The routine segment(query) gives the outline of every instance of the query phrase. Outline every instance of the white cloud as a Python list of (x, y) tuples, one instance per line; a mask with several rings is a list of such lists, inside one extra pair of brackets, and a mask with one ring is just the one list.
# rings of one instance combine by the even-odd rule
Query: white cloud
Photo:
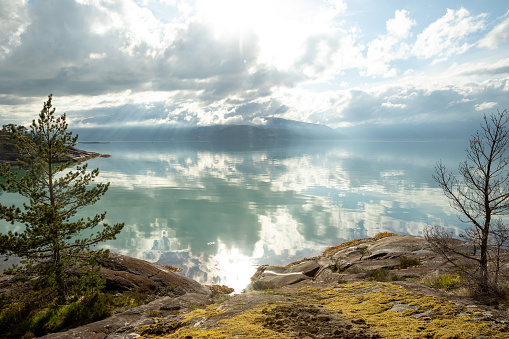
[(27, 10), (26, 1), (22, 0), (0, 0), (0, 60), (14, 48), (21, 44), (20, 37), (30, 23)]
[(409, 12), (405, 10), (396, 10), (394, 18), (388, 20), (386, 23), (387, 34), (380, 36), (369, 43), (365, 62), (366, 71), (361, 73), (369, 76), (373, 75), (388, 78), (394, 77), (398, 74), (398, 70), (390, 64), (397, 59), (407, 59), (411, 49), (408, 43), (402, 41), (409, 36), (411, 28), (416, 25), (416, 22), (408, 17)]
[(405, 10), (395, 10), (395, 18), (388, 20), (386, 23), (387, 32), (391, 35), (401, 38), (404, 38), (408, 36), (412, 27), (416, 25), (415, 20), (409, 18), (409, 12)]
[(485, 29), (485, 22), (486, 14), (482, 14), (474, 16), (466, 8), (461, 8), (457, 10), (448, 9), (446, 14), (442, 17), (428, 26), (423, 32), (419, 34), (413, 48), (413, 54), (424, 59), (437, 58), (440, 60), (445, 59), (453, 55), (465, 53), (474, 45), (468, 42), (466, 38), (471, 34)]
[(497, 104), (496, 102), (483, 102), (483, 103), (475, 105), (475, 110), (478, 111), (482, 111), (490, 109), (498, 105)]
[(340, 13), (344, 13), (347, 9), (347, 7), (346, 3), (342, 0), (327, 0), (328, 3), (331, 4), (338, 14)]
[(396, 104), (389, 102), (384, 102), (383, 104), (382, 102), (382, 107), (393, 108), (400, 108), (402, 109), (407, 107), (406, 104)]
[(504, 21), (491, 30), (484, 38), (479, 41), (479, 47), (486, 47), (490, 49), (496, 49), (500, 43), (503, 43), (509, 41), (509, 18)]

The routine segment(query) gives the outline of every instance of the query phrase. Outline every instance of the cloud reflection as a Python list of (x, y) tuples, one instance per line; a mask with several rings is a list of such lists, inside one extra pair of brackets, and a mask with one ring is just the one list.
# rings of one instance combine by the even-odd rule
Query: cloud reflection
[(166, 143), (144, 144), (117, 143), (93, 146), (100, 152), (113, 154), (112, 158), (90, 160), (90, 167), (100, 166), (101, 170), (100, 180), (111, 182), (110, 190), (93, 210), (108, 210), (108, 222), (125, 221), (127, 226), (117, 239), (106, 244), (114, 251), (160, 263), (182, 267), (184, 274), (204, 283), (226, 284), (240, 290), (247, 285), (257, 264), (283, 264), (318, 254), (327, 247), (350, 239), (371, 236), (383, 231), (418, 235), (426, 224), (444, 225), (457, 232), (461, 226), (443, 194), (434, 185), (431, 178), (434, 162), (443, 156), (450, 161), (457, 159), (456, 146), (432, 144), (321, 144), (254, 151), (231, 151), (219, 149), (208, 149), (202, 145), (179, 147)]

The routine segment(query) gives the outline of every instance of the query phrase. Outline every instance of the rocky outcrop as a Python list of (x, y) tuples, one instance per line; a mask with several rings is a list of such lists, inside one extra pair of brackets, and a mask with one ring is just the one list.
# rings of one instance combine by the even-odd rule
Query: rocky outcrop
[[(257, 290), (275, 289), (311, 280), (318, 281), (336, 281), (341, 280), (352, 281), (361, 278), (374, 271), (385, 270), (400, 279), (414, 278), (454, 271), (454, 267), (440, 256), (432, 251), (430, 246), (424, 237), (403, 235), (385, 237), (380, 239), (369, 238), (348, 242), (327, 250), (324, 255), (288, 265), (284, 267), (272, 266), (260, 266), (251, 279), (250, 289)], [(458, 241), (466, 252), (472, 250), (470, 243)], [(505, 265), (502, 269), (509, 269)]]
[(106, 281), (106, 290), (115, 292), (134, 291), (145, 292), (158, 295), (165, 295), (180, 296), (189, 293), (202, 294), (207, 296), (211, 296), (211, 291), (207, 288), (195, 281), (179, 274), (170, 271), (161, 266), (142, 260), (114, 253), (110, 253), (109, 257), (98, 260), (101, 267), (101, 275)]
[[(115, 292), (135, 289), (161, 293), (173, 285), (175, 293), (160, 298), (150, 303), (127, 311), (95, 323), (44, 337), (53, 339), (66, 338), (135, 338), (140, 336), (153, 338), (174, 337), (188, 338), (199, 337), (245, 337), (260, 338), (278, 335), (307, 338), (354, 338), (417, 337), (506, 338), (509, 331), (507, 311), (474, 302), (471, 298), (423, 284), (423, 277), (451, 273), (455, 270), (439, 256), (432, 252), (428, 244), (422, 237), (406, 236), (391, 236), (383, 238), (370, 238), (348, 242), (327, 250), (323, 255), (284, 266), (261, 266), (252, 278), (250, 293), (239, 294), (206, 308), (199, 308), (213, 302), (209, 292), (198, 283), (145, 261), (112, 253), (109, 258), (101, 261), (103, 277), (107, 278), (107, 287)], [(370, 281), (369, 272), (385, 270), (400, 278), (388, 281)], [(464, 243), (465, 251), (470, 244)]]
[(175, 311), (192, 306), (196, 307), (207, 305), (213, 302), (211, 298), (212, 293), (210, 289), (189, 278), (170, 271), (161, 266), (142, 260), (114, 253), (110, 253), (109, 257), (98, 260), (101, 266), (101, 275), (106, 281), (106, 291), (115, 292), (136, 291), (159, 295), (158, 299), (149, 303), (112, 316), (106, 319), (63, 332), (43, 336), (48, 339), (80, 338), (84, 339), (93, 338), (136, 338), (140, 327), (156, 323), (155, 313)]

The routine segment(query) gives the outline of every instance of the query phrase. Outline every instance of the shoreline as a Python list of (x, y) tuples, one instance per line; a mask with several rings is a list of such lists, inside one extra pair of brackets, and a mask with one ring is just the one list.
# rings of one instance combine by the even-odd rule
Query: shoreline
[[(327, 338), (396, 338), (445, 337), (478, 338), (484, 336), (492, 338), (506, 338), (509, 331), (509, 307), (495, 307), (476, 301), (463, 290), (438, 287), (432, 282), (441, 277), (451, 277), (455, 275), (454, 267), (433, 252), (423, 237), (385, 233), (371, 238), (357, 239), (328, 248), (322, 255), (281, 266), (260, 266), (252, 277), (250, 287), (241, 294), (212, 296), (190, 293), (174, 298), (163, 296), (149, 303), (94, 323), (46, 336), (46, 338), (82, 338), (100, 334), (107, 338), (126, 335), (148, 338), (211, 337), (283, 338), (290, 337)], [(148, 266), (155, 267), (151, 263), (143, 261)]]

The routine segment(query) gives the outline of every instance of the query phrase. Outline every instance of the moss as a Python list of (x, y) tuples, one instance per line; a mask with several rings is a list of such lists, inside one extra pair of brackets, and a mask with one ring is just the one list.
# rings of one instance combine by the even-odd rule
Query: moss
[[(323, 288), (309, 286), (292, 293), (277, 291), (263, 294), (263, 303), (246, 310), (246, 299), (241, 299), (238, 304), (231, 304), (227, 307), (214, 305), (181, 316), (169, 323), (162, 322), (141, 334), (149, 338), (230, 338), (234, 337), (253, 338), (289, 338), (296, 334), (285, 330), (280, 333), (266, 328), (270, 317), (274, 318), (275, 311), (282, 305), (288, 309), (302, 310), (306, 308), (320, 310), (325, 316), (335, 312), (338, 317), (348, 319), (353, 324), (363, 324), (371, 333), (378, 334), (384, 338), (476, 338), (482, 336), (493, 338), (504, 338), (508, 336), (503, 331), (508, 329), (493, 323), (474, 320), (470, 315), (474, 312), (448, 301), (439, 298), (408, 292), (402, 287), (390, 283), (372, 282), (358, 282)], [(275, 295), (285, 302), (273, 302), (267, 295)], [(278, 316), (277, 321), (289, 321)], [(321, 323), (317, 322), (312, 324), (320, 327)]]
[[(267, 316), (263, 313), (268, 311), (266, 309), (274, 306), (267, 307), (262, 305), (255, 309), (238, 314), (230, 318), (220, 320), (211, 328), (205, 328), (199, 325), (200, 321), (191, 325), (185, 327), (181, 327), (173, 333), (163, 337), (166, 338), (230, 338), (234, 337), (251, 338), (272, 338), (277, 339), (292, 338), (283, 334), (274, 332), (263, 327), (263, 323)], [(192, 319), (201, 318), (208, 319), (224, 311), (217, 309), (217, 305), (201, 310), (194, 311), (186, 316), (182, 323), (193, 324)]]
[[(321, 290), (310, 288), (305, 289), (317, 296), (324, 307), (341, 313), (349, 318), (356, 319), (362, 319), (385, 338), (474, 338), (484, 335), (493, 338), (504, 338), (502, 334), (488, 322), (473, 321), (471, 317), (458, 316), (469, 313), (464, 308), (458, 307), (453, 303), (438, 298), (407, 292), (401, 287), (387, 283), (354, 283), (345, 285), (339, 285)], [(401, 313), (391, 310), (393, 300), (417, 309), (407, 309)], [(429, 317), (419, 318), (415, 316), (422, 313), (432, 309), (431, 314), (425, 314)]]

